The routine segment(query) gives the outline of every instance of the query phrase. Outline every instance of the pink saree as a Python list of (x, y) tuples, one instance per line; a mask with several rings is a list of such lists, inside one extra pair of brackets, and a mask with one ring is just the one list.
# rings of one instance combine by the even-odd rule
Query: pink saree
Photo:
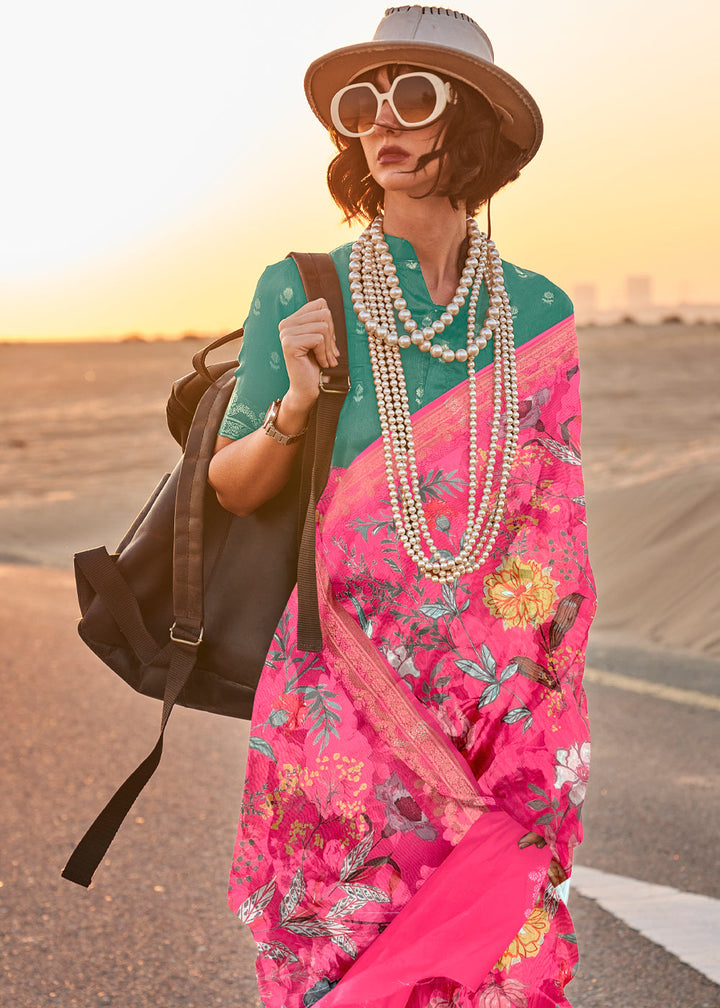
[[(409, 1008), (568, 1008), (563, 989), (576, 968), (577, 947), (568, 911), (546, 876), (553, 857), (570, 873), (574, 848), (579, 842), (589, 756), (587, 716), (581, 681), (587, 632), (596, 602), (587, 556), (579, 446), (578, 372), (573, 321), (569, 317), (519, 348), (520, 445), (511, 475), (505, 523), (484, 568), (448, 586), (424, 580), (397, 544), (388, 499), (381, 442), (372, 443), (346, 470), (334, 470), (319, 509), (318, 566), (324, 649), (321, 655), (296, 650), (296, 598), (292, 598), (277, 631), (256, 697), (239, 833), (230, 880), (229, 903), (236, 916), (251, 927), (258, 946), (257, 981), (266, 1008)], [(428, 519), (436, 541), (457, 552), (467, 487), (467, 390), (464, 382), (412, 416)], [(479, 444), (488, 423), (492, 367), (478, 376)], [(546, 846), (518, 846), (529, 831), (540, 834)]]

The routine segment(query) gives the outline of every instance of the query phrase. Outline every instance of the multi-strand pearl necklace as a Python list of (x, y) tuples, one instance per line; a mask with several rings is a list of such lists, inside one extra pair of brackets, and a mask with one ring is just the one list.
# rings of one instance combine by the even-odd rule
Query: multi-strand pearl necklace
[[(397, 280), (396, 269), (382, 230), (382, 218), (377, 218), (359, 237), (351, 250), (349, 278), (353, 308), (366, 329), (384, 446), (385, 468), (394, 523), (399, 540), (422, 574), (439, 583), (451, 581), (482, 566), (490, 554), (504, 513), (508, 478), (516, 450), (519, 426), (513, 326), (508, 299), (504, 287), (502, 264), (493, 242), (480, 232), (475, 220), (468, 220), (469, 251), (458, 288), (446, 311), (431, 327), (417, 328)], [(443, 362), (461, 361), (467, 364), (469, 404), (469, 460), (467, 522), (458, 553), (454, 556), (434, 543), (424, 512), (405, 377), (400, 353), (413, 345)], [(493, 410), (485, 476), (479, 502), (476, 378), (474, 360), (490, 338), (494, 340)], [(466, 347), (455, 350), (432, 341), (451, 324), (469, 296)], [(488, 290), (489, 305), (484, 324), (476, 336), (476, 306), (483, 280)], [(501, 447), (500, 430), (503, 411), (505, 415), (505, 432)], [(405, 332), (398, 333), (395, 312)]]

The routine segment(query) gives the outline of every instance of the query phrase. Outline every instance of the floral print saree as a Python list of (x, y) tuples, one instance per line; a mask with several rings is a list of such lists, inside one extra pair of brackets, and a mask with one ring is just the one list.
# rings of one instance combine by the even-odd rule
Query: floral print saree
[[(596, 603), (587, 557), (579, 441), (578, 368), (573, 320), (570, 316), (521, 345), (517, 354), (521, 425), (519, 448), (511, 474), (505, 520), (491, 555), (480, 571), (445, 586), (423, 579), (395, 540), (380, 439), (370, 444), (346, 469), (334, 468), (318, 511), (318, 580), (325, 649), (319, 655), (296, 649), (296, 596), (292, 597), (276, 633), (256, 696), (240, 825), (230, 880), (229, 905), (255, 936), (260, 997), (270, 1008), (465, 1008), (568, 1008), (564, 988), (576, 967), (577, 947), (568, 910), (547, 878), (552, 857), (570, 874), (574, 847), (579, 843), (589, 757), (587, 715), (581, 680), (587, 632)], [(413, 422), (426, 514), (436, 542), (455, 553), (465, 520), (468, 398), (465, 381), (415, 412)], [(493, 366), (478, 373), (479, 445), (487, 444)], [(539, 845), (518, 843), (529, 831), (540, 835)]]

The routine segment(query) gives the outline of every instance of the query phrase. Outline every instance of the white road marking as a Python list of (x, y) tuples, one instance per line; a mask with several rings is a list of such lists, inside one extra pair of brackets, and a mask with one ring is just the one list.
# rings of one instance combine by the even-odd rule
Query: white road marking
[(720, 985), (720, 900), (698, 894), (683, 892), (672, 887), (649, 883), (578, 865), (572, 871), (571, 889), (597, 902), (600, 906), (716, 983)]
[(609, 686), (635, 693), (649, 695), (659, 699), (701, 707), (710, 710), (720, 711), (720, 697), (703, 693), (699, 691), (683, 689), (620, 674), (586, 667), (584, 675), (588, 682)]

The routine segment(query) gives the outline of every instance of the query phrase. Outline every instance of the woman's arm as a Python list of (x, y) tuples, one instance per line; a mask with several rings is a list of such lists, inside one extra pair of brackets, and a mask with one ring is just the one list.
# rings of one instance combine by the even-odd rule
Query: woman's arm
[[(261, 428), (237, 440), (219, 436), (209, 472), (209, 482), (215, 490), (220, 504), (227, 510), (238, 515), (248, 515), (279, 492), (289, 479), (294, 460), (302, 441), (289, 445), (279, 444)], [(320, 368), (335, 366), (338, 356), (331, 314), (324, 299), (318, 299), (305, 305), (279, 323), (279, 333), (289, 380), (289, 388), (282, 400), (275, 426), (283, 434), (297, 434), (305, 428), (310, 413), (319, 393)]]

